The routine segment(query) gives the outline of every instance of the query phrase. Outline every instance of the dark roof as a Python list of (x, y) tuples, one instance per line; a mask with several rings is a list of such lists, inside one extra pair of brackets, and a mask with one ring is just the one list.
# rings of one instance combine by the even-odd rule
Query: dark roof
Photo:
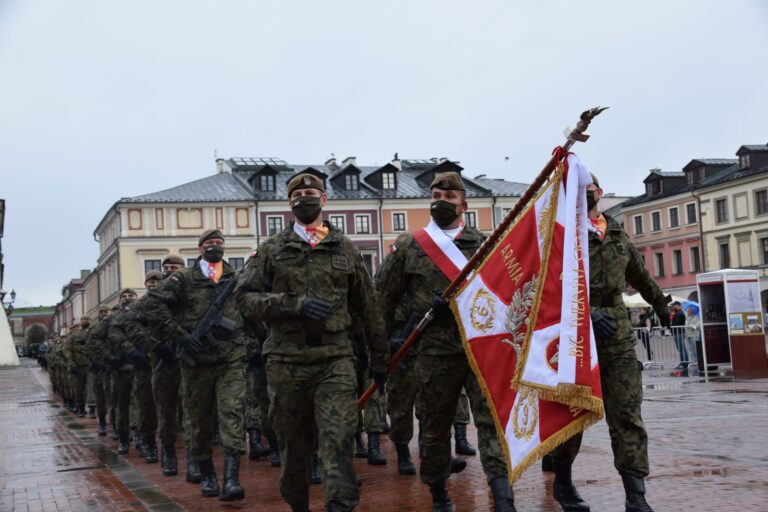
[(702, 158), (698, 159), (692, 159), (687, 165), (683, 167), (683, 171), (694, 167), (707, 166), (729, 166), (734, 164), (739, 161), (736, 159), (723, 159), (711, 158), (709, 159)]
[(657, 175), (661, 177), (674, 177), (685, 178), (685, 173), (678, 171), (662, 171), (659, 169), (651, 169), (649, 172), (649, 177), (652, 175)]
[(746, 150), (746, 152), (768, 152), (768, 144), (763, 145), (743, 145), (738, 149), (736, 153), (737, 155), (744, 151), (741, 150)]
[(768, 172), (768, 165), (760, 167), (740, 170), (738, 164), (736, 164), (718, 173), (703, 180), (697, 184), (696, 189), (717, 185), (728, 182)]
[(137, 203), (192, 202), (237, 201), (252, 201), (254, 198), (247, 185), (243, 183), (228, 173), (217, 173), (217, 174), (157, 192), (121, 199), (120, 202)]

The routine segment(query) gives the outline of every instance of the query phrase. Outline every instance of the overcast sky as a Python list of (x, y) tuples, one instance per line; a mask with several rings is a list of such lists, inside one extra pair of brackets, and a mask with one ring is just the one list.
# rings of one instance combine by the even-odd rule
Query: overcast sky
[(646, 1), (642, 2), (541, 0), (535, 2), (426, 0), (352, 1), (135, 1), (131, 2), (0, 0), (0, 196), (8, 202), (3, 242), (6, 270), (4, 289), (17, 289), (19, 304), (56, 304), (63, 285), (83, 268), (94, 268), (99, 251), (92, 231), (115, 200), (170, 187), (214, 173), (214, 156), (276, 156), (293, 163), (322, 163), (332, 152), (339, 158), (354, 154), (362, 164), (383, 164), (397, 151), (403, 159), (445, 156), (461, 162), (467, 173), (530, 182), (582, 110), (595, 105), (612, 106), (592, 126), (593, 139), (577, 150), (608, 192), (637, 196), (649, 169), (680, 170), (691, 158), (732, 157), (741, 144), (768, 143), (768, 65), (768, 2), (757, 0)]

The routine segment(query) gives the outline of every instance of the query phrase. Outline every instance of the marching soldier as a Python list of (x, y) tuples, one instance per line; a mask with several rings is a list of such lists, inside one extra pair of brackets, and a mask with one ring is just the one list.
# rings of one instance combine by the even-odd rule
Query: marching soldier
[(281, 494), (294, 511), (308, 511), (309, 479), (317, 431), (317, 451), (319, 456), (326, 511), (352, 511), (359, 503), (359, 488), (352, 461), (357, 423), (355, 357), (349, 331), (354, 316), (367, 327), (373, 375), (380, 386), (384, 386), (387, 351), (386, 341), (371, 281), (356, 246), (337, 229), (322, 220), (322, 209), (327, 201), (323, 180), (309, 173), (300, 173), (288, 182), (289, 201), (295, 220), (289, 228), (265, 241), (252, 256), (240, 279), (236, 293), (240, 310), (248, 321), (269, 323), (270, 331), (263, 348), (270, 400), (270, 418), (276, 431), (283, 458), (279, 485)]
[[(191, 432), (184, 434), (190, 436), (191, 455), (198, 462), (202, 476), (201, 491), (205, 497), (219, 496), (222, 501), (243, 500), (245, 493), (239, 481), (240, 458), (245, 451), (244, 411), (245, 375), (247, 356), (247, 339), (243, 331), (242, 321), (233, 296), (224, 302), (221, 312), (224, 319), (210, 330), (205, 339), (198, 338), (193, 332), (201, 319), (207, 314), (220, 292), (237, 278), (235, 270), (224, 261), (224, 238), (220, 230), (207, 230), (201, 236), (198, 243), (200, 256), (194, 266), (176, 271), (159, 286), (150, 291), (144, 311), (147, 317), (155, 326), (158, 339), (175, 341), (181, 362), (181, 371)], [(220, 490), (212, 459), (213, 409), (215, 403), (218, 407), (224, 462), (224, 485)]]
[(78, 325), (74, 326), (73, 330), (67, 338), (63, 348), (63, 354), (69, 369), (69, 378), (76, 410), (80, 417), (86, 417), (86, 388), (89, 362), (88, 358), (87, 349), (88, 332), (90, 324), (90, 318), (83, 316)]
[[(668, 304), (671, 299), (659, 288), (623, 229), (613, 218), (600, 212), (597, 204), (604, 193), (593, 175), (593, 183), (587, 187), (587, 203), (591, 223), (589, 227), (590, 299), (591, 316), (600, 368), (604, 407), (614, 454), (614, 465), (621, 475), (626, 493), (626, 512), (653, 512), (645, 499), (644, 478), (650, 473), (647, 449), (647, 435), (641, 415), (642, 391), (641, 365), (635, 351), (636, 339), (621, 296), (629, 283), (654, 308), (665, 327), (669, 324)], [(565, 511), (589, 511), (589, 506), (577, 492), (571, 480), (571, 467), (580, 447), (582, 435), (578, 434), (553, 452), (555, 475), (553, 494)]]
[(430, 186), (433, 201), (429, 210), (433, 219), (427, 228), (396, 242), (376, 277), (376, 286), (380, 293), (383, 312), (389, 333), (393, 333), (398, 322), (395, 314), (398, 307), (404, 307), (406, 318), (414, 313), (420, 315), (432, 308), (435, 316), (420, 338), (417, 350), (416, 371), (419, 381), (420, 432), (421, 476), (423, 482), (429, 486), (433, 502), (433, 512), (453, 511), (453, 504), (444, 485), (451, 472), (450, 432), (462, 388), (467, 391), (479, 437), (481, 462), (493, 495), (496, 512), (514, 511), (514, 498), (508, 482), (507, 467), (488, 404), (466, 358), (457, 325), (446, 301), (440, 296), (451, 281), (440, 263), (445, 257), (460, 269), (482, 244), (484, 236), (474, 228), (464, 226), (463, 219), (467, 207), (465, 187), (458, 173), (448, 172), (436, 176)]
[(106, 421), (108, 410), (108, 402), (110, 377), (99, 357), (108, 341), (108, 327), (110, 309), (105, 306), (100, 306), (97, 320), (89, 332), (88, 345), (88, 352), (90, 364), (90, 383), (93, 389), (93, 394), (96, 406), (96, 412), (98, 420), (98, 436), (107, 436)]

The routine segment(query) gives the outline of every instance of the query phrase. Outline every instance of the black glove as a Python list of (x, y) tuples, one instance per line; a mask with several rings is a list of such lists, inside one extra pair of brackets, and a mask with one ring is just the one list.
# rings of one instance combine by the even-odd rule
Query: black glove
[(387, 379), (387, 375), (386, 372), (371, 372), (371, 375), (378, 388), (379, 395), (384, 395), (386, 390), (385, 388)]
[(597, 310), (592, 312), (591, 315), (592, 326), (596, 337), (604, 339), (610, 338), (614, 336), (618, 330), (618, 326), (615, 320), (601, 311)]
[(393, 355), (398, 352), (403, 345), (405, 341), (406, 340), (400, 337), (394, 337), (390, 339), (390, 351), (391, 355)]
[(432, 302), (432, 307), (433, 311), (436, 315), (440, 315), (451, 314), (449, 302), (442, 298), (442, 296), (434, 295)]
[(169, 362), (173, 361), (175, 358), (175, 350), (173, 346), (172, 342), (166, 341), (158, 342), (153, 349), (157, 356), (164, 361)]
[(309, 297), (305, 297), (302, 302), (300, 313), (303, 316), (311, 320), (324, 320), (329, 317), (331, 310), (331, 304), (323, 300)]
[(194, 354), (198, 352), (203, 349), (203, 344), (201, 340), (193, 334), (189, 333), (184, 333), (180, 339), (180, 343), (188, 354)]
[(69, 369), (70, 374), (76, 377), (79, 375), (79, 369), (77, 365), (71, 365)]
[(149, 360), (146, 355), (142, 353), (135, 349), (132, 349), (127, 355), (128, 360), (133, 364), (136, 368), (145, 370), (150, 368)]
[(670, 328), (671, 326), (670, 315), (670, 311), (668, 306), (663, 306), (665, 307), (654, 310), (659, 318), (659, 321), (662, 326), (666, 328)]

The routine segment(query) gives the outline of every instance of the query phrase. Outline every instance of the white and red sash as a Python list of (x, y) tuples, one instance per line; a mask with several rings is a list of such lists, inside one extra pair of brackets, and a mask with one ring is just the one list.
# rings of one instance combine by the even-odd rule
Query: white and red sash
[(430, 259), (445, 276), (451, 281), (455, 279), (468, 262), (466, 257), (453, 242), (453, 239), (450, 237), (432, 220), (426, 227), (415, 232), (413, 236), (415, 240)]

